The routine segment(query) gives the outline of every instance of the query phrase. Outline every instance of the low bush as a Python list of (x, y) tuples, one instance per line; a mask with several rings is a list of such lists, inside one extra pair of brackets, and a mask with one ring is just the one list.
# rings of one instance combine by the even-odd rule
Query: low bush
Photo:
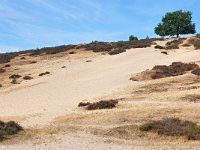
[(150, 131), (158, 133), (159, 135), (174, 136), (185, 136), (190, 140), (200, 140), (200, 127), (196, 124), (192, 122), (188, 121), (183, 121), (177, 118), (166, 118), (166, 119), (155, 121), (151, 121), (144, 124), (140, 126), (140, 130), (143, 131)]
[(83, 107), (87, 106), (91, 104), (90, 102), (80, 102), (78, 105), (78, 107)]
[(41, 73), (37, 76), (42, 76), (50, 74), (50, 72), (46, 71), (48, 72), (42, 73)]
[(182, 44), (185, 39), (186, 38), (180, 38), (177, 40), (172, 40), (174, 41), (167, 42), (165, 47), (167, 47), (165, 48), (169, 50), (172, 49), (179, 49), (179, 45)]
[(10, 79), (17, 78), (15, 79), (20, 78), (21, 78), (21, 75), (15, 74), (11, 75), (9, 78)]
[(138, 38), (135, 36), (131, 35), (130, 37), (129, 35), (129, 41), (138, 41)]
[(191, 45), (187, 43), (186, 43), (181, 46), (185, 47), (190, 47)]
[(126, 50), (122, 48), (119, 48), (115, 49), (109, 52), (108, 54), (113, 55), (115, 55), (121, 53), (126, 52)]
[(0, 86), (1, 87), (3, 87), (1, 83)]
[(109, 100), (107, 101), (103, 100), (101, 101), (89, 104), (87, 107), (88, 110), (105, 109), (111, 109), (115, 107), (116, 107), (116, 105), (118, 102), (118, 100)]
[(167, 55), (169, 54), (165, 51), (163, 51), (160, 53)]
[(191, 72), (192, 74), (200, 76), (200, 68), (198, 68), (196, 69)]
[(6, 138), (8, 136), (16, 134), (23, 130), (23, 128), (17, 123), (13, 121), (5, 122), (0, 121), (0, 140), (2, 140)]
[(200, 38), (200, 33), (198, 33), (197, 32), (196, 37)]
[(29, 76), (24, 76), (23, 79), (26, 80), (30, 80), (34, 78), (30, 76)]
[(165, 47), (158, 45), (157, 45), (153, 48), (158, 49), (165, 49)]

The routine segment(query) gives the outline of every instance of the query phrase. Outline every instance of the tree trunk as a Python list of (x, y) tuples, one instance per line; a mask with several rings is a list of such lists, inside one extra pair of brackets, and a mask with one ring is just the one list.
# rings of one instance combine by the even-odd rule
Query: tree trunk
[(177, 38), (179, 38), (179, 34), (177, 34)]

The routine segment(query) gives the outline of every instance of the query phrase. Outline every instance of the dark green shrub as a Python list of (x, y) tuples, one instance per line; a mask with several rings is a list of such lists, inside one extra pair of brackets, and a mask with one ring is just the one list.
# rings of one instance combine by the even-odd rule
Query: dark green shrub
[(130, 36), (129, 37), (129, 41), (138, 41), (138, 38), (136, 36), (132, 35)]

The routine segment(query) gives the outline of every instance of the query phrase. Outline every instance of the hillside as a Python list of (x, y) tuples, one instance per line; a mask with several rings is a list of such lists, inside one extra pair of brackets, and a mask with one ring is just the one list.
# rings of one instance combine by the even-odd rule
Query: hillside
[[(0, 116), (2, 121), (8, 121), (12, 120), (18, 122), (25, 130), (2, 141), (0, 148), (7, 150), (13, 149), (50, 149), (85, 149), (170, 149), (176, 146), (177, 149), (198, 149), (200, 142), (200, 133), (195, 134), (197, 140), (189, 140), (184, 136), (172, 136), (162, 135), (152, 132), (142, 132), (139, 127), (148, 121), (160, 120), (164, 118), (177, 118), (194, 122), (199, 126), (200, 124), (199, 116), (200, 112), (199, 108), (200, 104), (200, 79), (198, 71), (200, 63), (200, 39), (196, 37), (189, 37), (177, 39), (149, 39), (132, 42), (94, 42), (89, 44), (60, 46), (52, 48), (45, 48), (5, 54), (0, 54), (0, 97), (1, 103)], [(112, 109), (87, 110), (87, 106), (83, 107), (78, 107), (80, 102), (87, 103), (93, 103), (101, 101), (115, 100), (118, 103), (113, 105)], [(152, 78), (149, 74), (152, 70), (160, 75), (161, 77)], [(181, 62), (184, 64), (176, 63), (179, 67), (171, 65), (175, 62)], [(11, 83), (16, 78), (16, 84)], [(159, 65), (158, 70), (154, 68)], [(161, 66), (168, 70), (161, 69)], [(183, 69), (179, 69), (184, 65)]]

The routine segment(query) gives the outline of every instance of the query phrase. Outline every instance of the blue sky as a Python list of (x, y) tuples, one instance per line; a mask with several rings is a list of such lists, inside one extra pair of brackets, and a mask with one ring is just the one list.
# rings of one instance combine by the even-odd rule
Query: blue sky
[(193, 13), (193, 22), (195, 22), (197, 31), (200, 32), (200, 10), (199, 0), (169, 0), (165, 1), (157, 0), (0, 0), (0, 52), (20, 50), (67, 44), (86, 43), (96, 40), (101, 41), (110, 41), (127, 40), (130, 34), (138, 36), (140, 38), (145, 38), (146, 36), (155, 37), (154, 28), (161, 20), (162, 16), (167, 12), (178, 10), (180, 9), (190, 11)]

